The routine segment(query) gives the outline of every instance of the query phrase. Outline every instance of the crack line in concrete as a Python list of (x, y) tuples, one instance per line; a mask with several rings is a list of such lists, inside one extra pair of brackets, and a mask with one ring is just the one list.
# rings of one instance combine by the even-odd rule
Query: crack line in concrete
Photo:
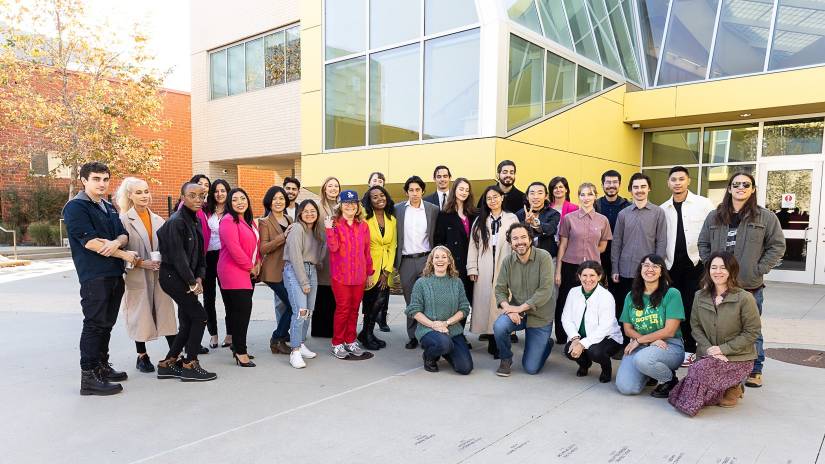
[(817, 300), (810, 308), (809, 310), (805, 312), (800, 319), (805, 319), (808, 315), (810, 313), (817, 307), (817, 305), (825, 299), (825, 294)]
[(821, 453), (822, 452), (823, 444), (825, 444), (825, 434), (823, 434), (823, 438), (822, 438), (818, 452), (815, 460), (815, 464), (818, 464)]

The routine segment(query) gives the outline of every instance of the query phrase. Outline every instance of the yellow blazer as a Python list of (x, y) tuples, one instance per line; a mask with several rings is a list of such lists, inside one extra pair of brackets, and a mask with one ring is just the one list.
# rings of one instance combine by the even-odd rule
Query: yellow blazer
[(396, 253), (397, 243), (396, 218), (391, 218), (385, 215), (385, 231), (383, 236), (381, 235), (376, 217), (374, 216), (366, 220), (370, 233), (370, 250), (373, 266), (374, 274), (373, 286), (378, 282), (378, 278), (382, 270), (389, 273), (393, 272)]

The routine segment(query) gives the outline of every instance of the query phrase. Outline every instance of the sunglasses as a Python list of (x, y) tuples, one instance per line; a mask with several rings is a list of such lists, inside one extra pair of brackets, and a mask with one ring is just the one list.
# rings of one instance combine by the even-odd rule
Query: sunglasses
[(731, 185), (732, 188), (744, 188), (746, 189), (751, 187), (753, 183), (749, 182), (745, 181), (746, 182), (732, 182)]

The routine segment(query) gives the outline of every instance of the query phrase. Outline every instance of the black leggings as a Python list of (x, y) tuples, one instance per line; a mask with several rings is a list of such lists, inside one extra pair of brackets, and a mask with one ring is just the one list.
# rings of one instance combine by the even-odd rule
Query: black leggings
[(237, 354), (247, 354), (247, 333), (252, 311), (252, 301), (253, 289), (228, 289), (222, 291), (228, 322), (228, 327), (231, 327), (233, 351)]
[(567, 335), (563, 327), (561, 320), (564, 307), (569, 291), (580, 284), (576, 273), (579, 265), (568, 263), (561, 261), (561, 282), (559, 288), (559, 292), (555, 309), (555, 335), (557, 344), (564, 344), (567, 340)]
[[(135, 343), (136, 349), (137, 354), (147, 353), (146, 342), (140, 342), (136, 341)], [(166, 335), (165, 338), (170, 349), (173, 345), (175, 337), (175, 335)]]
[[(220, 250), (213, 250), (206, 253), (206, 274), (203, 283), (203, 295), (204, 305), (207, 315), (207, 328), (210, 336), (214, 336), (218, 335), (217, 324), (216, 305), (216, 290), (220, 289), (221, 295), (225, 305), (225, 299), (224, 291), (220, 288), (220, 284), (217, 275), (217, 264)], [(229, 324), (228, 315), (225, 319), (226, 335), (230, 337), (232, 333)]]
[(595, 362), (601, 366), (602, 372), (607, 373), (612, 373), (611, 357), (622, 348), (622, 345), (610, 338), (604, 338), (601, 342), (593, 344), (587, 349), (583, 350), (578, 359), (573, 359), (569, 352), (570, 343), (566, 344), (564, 352), (567, 358), (577, 362), (580, 367), (588, 368)]
[(161, 267), (160, 280), (161, 288), (178, 304), (178, 318), (179, 322), (178, 333), (167, 355), (167, 359), (179, 357), (184, 347), (186, 348), (186, 362), (197, 360), (206, 323), (206, 312), (195, 294), (189, 291), (188, 285), (172, 271)]

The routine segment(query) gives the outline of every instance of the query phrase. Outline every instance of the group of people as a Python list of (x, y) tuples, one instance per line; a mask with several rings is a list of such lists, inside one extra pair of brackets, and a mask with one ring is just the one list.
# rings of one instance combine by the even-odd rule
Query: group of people
[[(136, 367), (142, 372), (154, 372), (144, 343), (164, 335), (170, 350), (157, 365), (157, 377), (203, 382), (217, 377), (199, 364), (198, 355), (219, 347), (214, 295), (219, 288), (226, 310), (226, 336), (221, 346), (230, 347), (238, 366), (255, 367), (245, 344), (256, 281), (273, 289), (276, 322), (270, 341), (271, 353), (289, 355), (290, 366), (303, 369), (316, 354), (307, 345), (307, 335), (331, 338), (330, 351), (338, 359), (367, 359), (387, 345), (375, 331), (389, 331), (387, 313), (392, 275), (397, 272), (406, 305), (407, 350), (421, 347), (424, 369), (436, 373), (441, 357), (459, 374), (469, 374), (474, 368), (466, 328), (487, 343), (487, 353), (500, 360), (496, 375), (511, 376), (517, 332), (524, 330), (522, 367), (529, 375), (541, 372), (555, 343), (564, 346), (564, 355), (579, 365), (575, 375), (585, 377), (594, 362), (601, 367), (600, 382), (612, 381), (612, 359), (621, 359), (615, 381), (619, 393), (633, 395), (652, 385), (651, 396), (666, 398), (679, 410), (693, 416), (705, 405), (733, 406), (744, 392), (742, 385), (761, 387), (764, 356), (760, 326), (763, 278), (782, 258), (786, 244), (776, 214), (756, 204), (754, 177), (741, 171), (731, 176), (721, 205), (691, 192), (688, 169), (674, 166), (669, 174), (670, 199), (658, 207), (647, 199), (653, 186), (647, 174), (635, 173), (629, 183), (630, 200), (619, 195), (623, 177), (612, 169), (601, 175), (602, 197), (593, 183), (585, 182), (577, 188), (578, 204), (571, 203), (571, 190), (565, 177), (530, 184), (524, 193), (515, 186), (516, 164), (508, 159), (498, 164), (495, 184), (485, 187), (477, 203), (469, 179), (453, 177), (448, 166), (437, 166), (432, 175), (437, 190), (425, 197), (426, 181), (413, 175), (404, 184), (406, 200), (394, 204), (380, 172), (371, 173), (363, 197), (331, 176), (322, 183), (319, 200), (297, 201), (301, 181), (292, 177), (265, 192), (262, 217), (254, 218), (251, 199), (243, 189), (198, 174), (182, 186), (180, 207), (165, 221), (150, 211), (149, 185), (138, 178), (125, 178), (116, 195), (120, 212), (105, 200), (109, 169), (100, 163), (85, 164), (79, 174), (85, 189), (63, 209), (80, 283), (84, 322), (81, 340), (81, 394), (117, 394), (127, 376), (108, 363), (108, 340), (121, 304), (137, 351)], [(200, 345), (205, 327), (210, 331), (209, 348)], [(690, 367), (683, 380), (675, 376), (679, 366)], [(357, 331), (360, 307), (364, 321)]]

